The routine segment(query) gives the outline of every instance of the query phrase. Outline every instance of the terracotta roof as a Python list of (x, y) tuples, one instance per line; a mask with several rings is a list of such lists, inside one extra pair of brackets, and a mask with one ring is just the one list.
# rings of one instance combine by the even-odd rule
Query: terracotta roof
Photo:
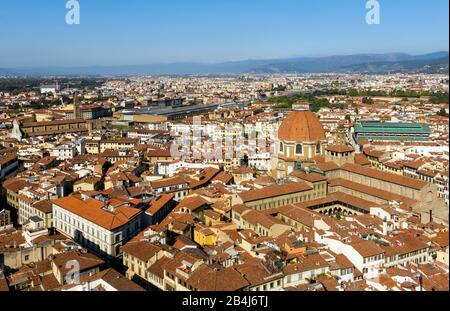
[(340, 178), (329, 180), (329, 187), (341, 186), (346, 188), (373, 196), (387, 201), (392, 201), (401, 202), (405, 204), (409, 207), (417, 203), (417, 201), (404, 196), (398, 195), (391, 192), (364, 185)]
[(219, 181), (225, 184), (228, 184), (233, 179), (233, 175), (226, 173), (222, 171), (218, 174), (212, 179), (212, 182)]
[(236, 266), (235, 265), (235, 269), (249, 282), (251, 286), (256, 286), (267, 283), (273, 280), (279, 279), (284, 276), (280, 273), (274, 274), (270, 273), (266, 267), (259, 261), (255, 259), (255, 263), (248, 261), (246, 263)]
[(298, 263), (288, 265), (283, 268), (283, 272), (287, 275), (294, 274), (307, 271), (310, 271), (318, 269), (325, 267), (329, 267), (329, 265), (324, 259), (321, 255), (316, 253), (317, 254), (313, 254), (306, 256), (300, 256), (298, 259)]
[(44, 213), (52, 213), (52, 204), (50, 200), (42, 200), (33, 204), (33, 207)]
[(246, 191), (239, 194), (240, 198), (245, 202), (249, 202), (263, 199), (285, 195), (301, 192), (307, 191), (313, 189), (313, 188), (304, 182), (297, 182), (281, 185), (277, 185), (266, 187), (262, 189), (252, 190)]
[(404, 162), (404, 166), (409, 168), (416, 169), (416, 170), (420, 168), (420, 167), (424, 165), (424, 162), (419, 160), (415, 161), (406, 161)]
[(319, 162), (316, 164), (317, 168), (324, 172), (336, 170), (340, 169), (339, 168), (339, 167), (336, 163), (329, 161), (331, 162)]
[(256, 210), (251, 210), (243, 215), (242, 214), (242, 219), (243, 219), (247, 222), (253, 225), (257, 225), (258, 224), (267, 229), (269, 229), (274, 225), (282, 225), (287, 226), (285, 223), (280, 220), (276, 218)]
[(147, 208), (146, 213), (151, 214), (149, 215), (154, 215), (163, 207), (171, 201), (174, 197), (173, 195), (167, 194), (163, 194), (151, 202), (150, 203), (149, 208)]
[(380, 171), (376, 169), (369, 168), (356, 164), (345, 163), (341, 168), (346, 171), (377, 179), (415, 189), (420, 190), (425, 187), (428, 183), (423, 181), (403, 176), (391, 173)]
[(212, 219), (216, 220), (220, 220), (221, 214), (218, 213), (212, 210), (206, 210), (204, 213), (205, 216)]
[(206, 206), (210, 204), (209, 202), (198, 195), (192, 195), (194, 196), (187, 197), (182, 200), (177, 206), (175, 210), (178, 211), (182, 208), (186, 208), (192, 211), (194, 211), (199, 208)]
[(123, 226), (136, 217), (141, 213), (141, 210), (124, 205), (114, 208), (114, 211), (109, 211), (104, 209), (105, 203), (91, 198), (83, 200), (74, 196), (70, 196), (54, 200), (53, 204), (57, 205), (64, 209), (65, 209), (98, 225), (108, 230), (114, 230)]
[(58, 281), (54, 275), (53, 274), (49, 274), (47, 275), (41, 276), (41, 281), (43, 289), (43, 290), (47, 291), (51, 291), (61, 286), (60, 285)]
[(370, 161), (368, 159), (365, 155), (361, 153), (358, 153), (354, 155), (354, 159), (356, 164), (363, 165), (370, 165)]
[(441, 247), (448, 247), (449, 245), (449, 233), (447, 232), (439, 232), (436, 236), (431, 239), (432, 242), (440, 246)]
[(321, 218), (320, 214), (302, 206), (298, 205), (289, 205), (265, 210), (264, 212), (268, 214), (273, 215), (280, 214), (284, 216), (292, 219), (310, 228), (314, 228), (314, 220)]
[(155, 261), (147, 270), (149, 272), (161, 278), (162, 280), (164, 277), (164, 271), (165, 265), (169, 263), (172, 260), (168, 257), (165, 257), (165, 256)]
[(245, 205), (241, 204), (240, 205), (236, 205), (232, 206), (232, 209), (233, 213), (235, 212), (239, 214), (241, 214), (246, 211), (247, 211), (247, 212), (251, 210), (250, 208)]
[(59, 120), (47, 121), (35, 122), (31, 122), (23, 123), (22, 128), (32, 127), (35, 126), (54, 125), (72, 124), (79, 123), (87, 123), (87, 121), (80, 119), (75, 119), (73, 120)]
[(308, 142), (324, 140), (326, 139), (325, 131), (319, 119), (315, 113), (308, 111), (295, 111), (291, 112), (281, 124), (278, 131), (278, 138), (285, 141), (304, 142)]
[(317, 182), (326, 181), (327, 179), (327, 177), (316, 173), (312, 173), (306, 174), (305, 172), (299, 171), (293, 171), (290, 175), (307, 181), (313, 183)]
[(366, 156), (370, 156), (376, 158), (382, 157), (382, 156), (386, 153), (375, 149), (369, 148), (365, 148), (363, 151), (363, 152)]
[(336, 254), (335, 257), (336, 262), (331, 263), (330, 270), (343, 269), (349, 268), (353, 268), (354, 266), (346, 256), (342, 254)]
[(66, 263), (72, 260), (76, 260), (79, 264), (79, 268), (81, 272), (87, 270), (97, 267), (101, 266), (105, 262), (92, 254), (88, 253), (84, 253), (77, 250), (72, 250), (74, 251), (70, 251), (63, 253), (53, 255), (52, 259), (52, 263), (56, 265), (57, 269), (61, 271), (62, 276), (65, 276), (67, 272), (70, 272), (71, 268), (66, 266)]
[(158, 149), (154, 150), (149, 150), (146, 154), (146, 156), (151, 158), (152, 157), (168, 157), (168, 158), (172, 157), (171, 152), (170, 150), (162, 149)]
[(249, 282), (233, 267), (217, 270), (211, 268), (207, 265), (203, 264), (194, 271), (191, 276), (187, 281), (188, 284), (200, 291), (235, 291), (240, 290), (248, 286)]
[(328, 151), (342, 153), (347, 152), (351, 152), (356, 151), (351, 146), (343, 145), (328, 145), (326, 148)]
[(329, 194), (325, 197), (303, 202), (297, 203), (294, 205), (296, 206), (308, 208), (313, 208), (317, 206), (321, 207), (323, 204), (330, 203), (341, 203), (362, 209), (369, 213), (371, 207), (376, 207), (380, 205), (377, 203), (357, 197), (341, 192), (334, 192)]
[(3, 187), (6, 189), (17, 193), (18, 191), (23, 189), (28, 186), (31, 186), (31, 184), (25, 180), (23, 179), (14, 178), (6, 180), (3, 184)]
[(320, 275), (317, 277), (317, 281), (320, 282), (327, 292), (328, 291), (338, 291), (339, 283), (335, 278), (330, 276), (324, 275)]
[(174, 177), (153, 181), (150, 183), (153, 189), (154, 188), (155, 189), (160, 188), (173, 186), (181, 184), (187, 184), (186, 180), (182, 177), (180, 176), (176, 176)]
[(130, 241), (122, 247), (122, 251), (145, 262), (146, 262), (156, 255), (161, 249), (160, 247), (153, 244), (147, 241)]
[(374, 242), (370, 240), (366, 240), (358, 239), (357, 240), (350, 243), (349, 245), (353, 247), (362, 257), (370, 257), (385, 253), (385, 251), (379, 246)]

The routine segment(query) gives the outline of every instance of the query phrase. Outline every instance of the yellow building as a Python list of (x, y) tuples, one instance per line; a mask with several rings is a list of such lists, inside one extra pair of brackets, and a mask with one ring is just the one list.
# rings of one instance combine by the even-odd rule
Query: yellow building
[(194, 229), (194, 241), (197, 243), (202, 247), (208, 245), (215, 245), (217, 240), (217, 236), (215, 232), (212, 229), (199, 224), (197, 224)]
[(101, 178), (93, 176), (88, 176), (74, 183), (74, 190), (75, 192), (90, 191), (94, 191), (95, 189), (96, 184), (101, 181)]
[(218, 213), (212, 210), (208, 210), (210, 209), (204, 211), (204, 216), (205, 224), (209, 226), (212, 226), (220, 224), (222, 222), (221, 219), (221, 214)]
[(5, 188), (6, 192), (6, 194), (7, 204), (17, 210), (19, 207), (19, 191), (30, 185), (27, 181), (23, 179), (14, 178), (12, 179), (6, 180), (3, 184), (3, 188)]

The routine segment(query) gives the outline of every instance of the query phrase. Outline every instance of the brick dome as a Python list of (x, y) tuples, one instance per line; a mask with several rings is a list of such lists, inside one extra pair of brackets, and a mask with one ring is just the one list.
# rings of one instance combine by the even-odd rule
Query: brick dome
[(316, 114), (310, 111), (294, 111), (289, 114), (282, 122), (279, 128), (278, 133), (278, 138), (283, 141), (304, 142), (312, 142), (324, 140), (326, 139), (325, 131), (319, 119)]

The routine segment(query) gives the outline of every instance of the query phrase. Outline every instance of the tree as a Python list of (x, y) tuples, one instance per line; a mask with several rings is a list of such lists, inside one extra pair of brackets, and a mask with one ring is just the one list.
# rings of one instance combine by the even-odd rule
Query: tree
[(362, 103), (369, 105), (373, 105), (374, 104), (374, 100), (372, 98), (368, 97), (364, 97), (363, 99), (362, 97)]
[(449, 117), (449, 115), (446, 110), (447, 109), (442, 108), (437, 114), (438, 116), (445, 117)]
[(433, 104), (436, 104), (449, 103), (449, 95), (450, 94), (441, 92), (437, 92), (432, 94), (429, 101)]

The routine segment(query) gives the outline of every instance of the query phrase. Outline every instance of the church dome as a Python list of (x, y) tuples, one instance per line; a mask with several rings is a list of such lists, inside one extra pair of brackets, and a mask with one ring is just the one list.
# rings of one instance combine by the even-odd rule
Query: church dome
[(279, 128), (278, 133), (278, 138), (283, 141), (304, 142), (312, 142), (324, 140), (326, 139), (325, 131), (319, 119), (316, 114), (310, 111), (293, 111), (283, 120)]

